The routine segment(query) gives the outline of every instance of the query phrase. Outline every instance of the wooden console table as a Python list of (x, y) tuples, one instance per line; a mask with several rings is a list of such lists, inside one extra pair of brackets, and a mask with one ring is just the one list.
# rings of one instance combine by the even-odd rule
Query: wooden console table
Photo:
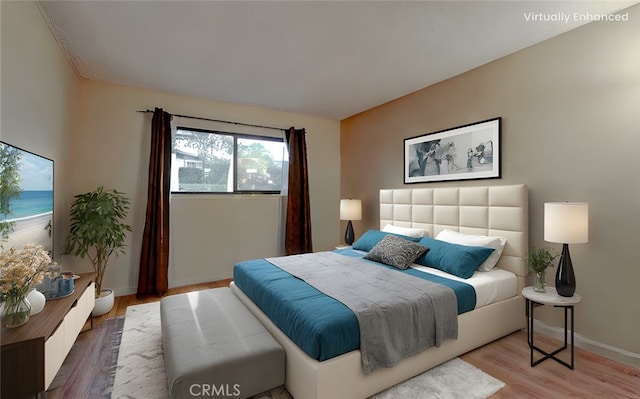
[(95, 303), (94, 273), (85, 273), (74, 281), (74, 291), (70, 296), (53, 300), (47, 300), (45, 307), (39, 314), (32, 316), (26, 324), (17, 328), (9, 329), (2, 326), (1, 333), (1, 385), (0, 396), (4, 399), (22, 398), (28, 395), (38, 395), (48, 388), (90, 315)]

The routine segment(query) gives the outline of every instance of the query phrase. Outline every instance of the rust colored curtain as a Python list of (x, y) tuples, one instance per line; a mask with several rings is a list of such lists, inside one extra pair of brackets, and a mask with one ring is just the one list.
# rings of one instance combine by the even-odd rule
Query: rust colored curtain
[(151, 133), (151, 144), (146, 212), (140, 263), (137, 296), (161, 295), (167, 292), (168, 288), (169, 232), (169, 206), (171, 165), (171, 115), (160, 108), (156, 108), (153, 115)]
[(285, 247), (286, 255), (298, 254), (312, 252), (312, 242), (309, 191), (305, 129), (296, 129), (292, 127), (285, 133), (289, 154), (289, 162), (288, 185), (285, 242)]

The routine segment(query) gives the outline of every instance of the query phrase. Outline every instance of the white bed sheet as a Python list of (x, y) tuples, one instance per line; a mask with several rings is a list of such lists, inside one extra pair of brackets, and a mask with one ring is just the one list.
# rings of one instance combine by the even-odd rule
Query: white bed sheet
[(460, 278), (447, 273), (440, 270), (420, 265), (414, 264), (410, 267), (420, 271), (463, 282), (472, 285), (476, 292), (476, 304), (475, 309), (516, 296), (517, 292), (517, 276), (513, 273), (499, 268), (495, 268), (488, 272), (476, 271), (473, 276), (467, 279)]
[[(517, 290), (518, 280), (517, 275), (509, 271), (497, 267), (488, 272), (482, 271), (476, 271), (470, 278), (466, 279), (458, 277), (437, 269), (413, 263), (410, 267), (417, 270), (446, 278), (463, 282), (473, 286), (476, 292), (476, 304), (474, 310), (518, 295), (518, 288)], [(364, 255), (367, 252), (356, 250)]]

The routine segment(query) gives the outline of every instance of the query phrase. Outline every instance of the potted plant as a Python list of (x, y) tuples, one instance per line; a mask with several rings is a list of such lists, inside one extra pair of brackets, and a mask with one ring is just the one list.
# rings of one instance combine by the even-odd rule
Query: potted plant
[(70, 211), (70, 232), (66, 240), (66, 253), (83, 258), (88, 257), (91, 262), (96, 273), (96, 304), (92, 315), (98, 316), (109, 312), (113, 306), (113, 290), (103, 289), (102, 284), (105, 271), (112, 254), (121, 254), (125, 252), (125, 237), (127, 231), (131, 231), (131, 227), (123, 222), (129, 209), (130, 202), (124, 193), (115, 190), (107, 191), (101, 186), (93, 191), (75, 196)]
[(545, 279), (546, 269), (551, 266), (553, 266), (553, 261), (560, 255), (556, 253), (552, 253), (548, 248), (538, 248), (534, 247), (533, 250), (526, 254), (525, 262), (529, 271), (535, 273), (534, 291), (539, 292), (545, 292)]

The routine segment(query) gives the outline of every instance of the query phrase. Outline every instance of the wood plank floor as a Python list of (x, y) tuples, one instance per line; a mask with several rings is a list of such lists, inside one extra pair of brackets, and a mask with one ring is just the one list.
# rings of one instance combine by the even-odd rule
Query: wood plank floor
[[(530, 368), (530, 352), (527, 343), (526, 329), (512, 334), (461, 356), (462, 359), (505, 383), (505, 387), (491, 397), (491, 399), (501, 399), (528, 398), (545, 399), (570, 398), (601, 399), (640, 398), (640, 370), (634, 367), (622, 364), (594, 354), (580, 348), (575, 348), (575, 366), (572, 370), (550, 359)], [(561, 347), (561, 342), (536, 333), (536, 345), (546, 350)], [(558, 356), (569, 363), (570, 354), (567, 349)], [(540, 358), (534, 354), (534, 359)]]
[[(520, 331), (465, 354), (461, 358), (505, 383), (506, 387), (493, 395), (491, 399), (537, 398), (535, 399), (580, 398), (590, 399), (597, 398), (640, 398), (640, 369), (618, 363), (578, 348), (575, 351), (575, 369), (571, 370), (552, 360), (545, 361), (533, 368), (529, 366), (529, 348), (526, 341), (526, 332)], [(97, 385), (104, 384), (104, 367), (98, 366), (105, 363), (101, 357), (110, 355), (101, 351), (88, 349), (82, 355), (67, 358), (66, 363), (72, 360), (75, 364), (65, 366), (81, 370), (87, 374), (82, 378), (75, 378), (73, 386), (64, 386), (47, 391), (47, 399), (68, 399), (79, 398), (86, 399), (109, 398), (99, 393), (105, 388)], [(158, 301), (161, 297), (138, 298), (134, 295), (117, 297), (112, 311), (105, 315), (93, 318), (93, 329), (79, 335), (78, 342), (83, 341), (84, 347), (93, 348), (99, 346), (102, 338), (101, 327), (105, 320), (125, 315), (127, 306), (144, 303)], [(228, 286), (231, 280), (225, 280), (171, 289), (167, 295), (217, 287)], [(559, 342), (537, 334), (535, 343), (548, 348), (558, 347)]]

